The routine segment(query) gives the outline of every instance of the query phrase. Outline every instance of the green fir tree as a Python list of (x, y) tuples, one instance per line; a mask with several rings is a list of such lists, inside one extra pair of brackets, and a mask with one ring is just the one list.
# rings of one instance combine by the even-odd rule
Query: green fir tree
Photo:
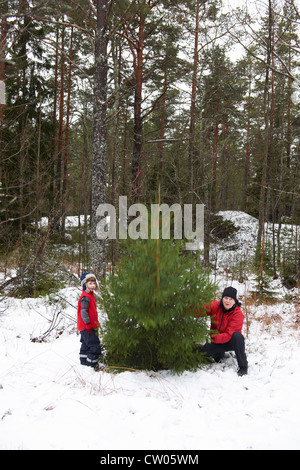
[(103, 305), (108, 317), (103, 329), (103, 342), (107, 351), (107, 358), (110, 365), (114, 366), (153, 370), (168, 369), (180, 374), (185, 370), (196, 370), (199, 365), (205, 362), (203, 355), (199, 350), (199, 345), (204, 343), (209, 336), (209, 329), (206, 316), (196, 316), (194, 312), (213, 299), (215, 288), (214, 284), (210, 281), (208, 272), (201, 265), (195, 266), (195, 257), (191, 252), (187, 254), (182, 252), (182, 245), (168, 240), (138, 240), (128, 242), (131, 250), (120, 260), (118, 272), (111, 276), (102, 292)]

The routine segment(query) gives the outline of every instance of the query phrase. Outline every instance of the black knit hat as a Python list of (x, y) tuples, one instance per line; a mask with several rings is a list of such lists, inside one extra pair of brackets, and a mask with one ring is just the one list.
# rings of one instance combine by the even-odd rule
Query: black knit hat
[(225, 288), (222, 295), (222, 300), (225, 297), (229, 297), (236, 301), (237, 303), (237, 290), (235, 288), (231, 287), (226, 287), (228, 288)]

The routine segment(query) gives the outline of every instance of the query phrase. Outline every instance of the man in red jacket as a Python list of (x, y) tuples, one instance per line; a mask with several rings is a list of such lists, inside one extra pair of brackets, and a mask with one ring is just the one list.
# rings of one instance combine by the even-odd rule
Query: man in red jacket
[(96, 330), (99, 326), (96, 302), (94, 292), (97, 288), (97, 281), (95, 275), (91, 273), (84, 272), (80, 278), (83, 291), (78, 301), (77, 328), (80, 332), (80, 339), (81, 343), (80, 352), (80, 364), (94, 367), (95, 370), (101, 370), (104, 368), (103, 364), (98, 362), (101, 351), (101, 345)]
[(207, 315), (211, 316), (212, 343), (207, 343), (203, 346), (202, 350), (207, 356), (212, 358), (217, 362), (221, 360), (227, 351), (235, 351), (239, 368), (238, 375), (242, 376), (247, 374), (248, 364), (245, 352), (245, 346), (244, 337), (242, 331), (244, 316), (240, 308), (240, 303), (237, 299), (237, 290), (231, 286), (224, 289), (221, 301), (216, 301), (209, 304), (206, 311)]

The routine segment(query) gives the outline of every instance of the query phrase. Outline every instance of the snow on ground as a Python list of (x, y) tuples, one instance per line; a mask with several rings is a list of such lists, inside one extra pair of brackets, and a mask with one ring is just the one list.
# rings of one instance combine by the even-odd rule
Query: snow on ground
[[(238, 262), (249, 262), (253, 254), (256, 247), (258, 227), (258, 220), (252, 216), (242, 211), (221, 211), (216, 215), (220, 215), (224, 220), (228, 220), (234, 223), (238, 230), (233, 236), (219, 244), (211, 245), (211, 258), (216, 260), (219, 267), (229, 266)], [(280, 230), (281, 248), (287, 250), (299, 237), (299, 233), (300, 227), (289, 224), (281, 224)], [(265, 223), (265, 248), (268, 243), (272, 241), (272, 231), (273, 229), (272, 224)], [(275, 223), (274, 227), (276, 243), (277, 241), (277, 234), (279, 230), (279, 225)]]
[[(300, 408), (299, 404), (300, 372), (300, 315), (299, 292), (292, 293), (299, 303), (285, 303), (285, 291), (278, 281), (276, 286), (280, 302), (274, 305), (242, 305), (246, 316), (244, 330), (249, 367), (248, 376), (238, 377), (234, 353), (222, 363), (210, 365), (195, 372), (187, 372), (179, 376), (163, 371), (156, 373), (127, 371), (117, 374), (109, 372), (96, 372), (79, 364), (78, 356), (80, 344), (76, 328), (76, 303), (81, 291), (74, 287), (64, 288), (59, 293), (60, 302), (55, 304), (55, 296), (21, 300), (10, 297), (0, 297), (0, 449), (95, 450), (193, 450), (300, 449)], [(221, 215), (234, 221), (241, 229), (223, 250), (216, 249), (217, 263), (216, 278), (221, 292), (227, 284), (237, 288), (241, 299), (248, 295), (253, 280), (249, 278), (243, 284), (225, 275), (222, 269), (242, 256), (249, 256), (255, 245), (256, 220), (244, 213), (226, 212)], [(54, 323), (55, 327), (42, 342), (31, 340), (42, 336)], [(66, 300), (62, 307), (62, 298)]]
[[(80, 365), (78, 361), (79, 338), (69, 317), (77, 315), (75, 309), (67, 303), (61, 326), (65, 330), (61, 335), (54, 331), (42, 342), (31, 342), (48, 329), (54, 307), (47, 304), (47, 299), (21, 299), (5, 298), (0, 305), (0, 449), (48, 449), (52, 450), (93, 449), (97, 450), (114, 449), (134, 450), (141, 449), (173, 450), (230, 449), (300, 449), (300, 411), (298, 393), (300, 385), (299, 310), (287, 304), (259, 307), (254, 314), (249, 314), (250, 325), (246, 344), (249, 366), (248, 376), (238, 377), (236, 360), (233, 354), (221, 364), (214, 364), (196, 372), (185, 372), (181, 377), (165, 371), (154, 373), (125, 371), (119, 374), (97, 372)], [(75, 305), (78, 288), (66, 288), (59, 293)]]

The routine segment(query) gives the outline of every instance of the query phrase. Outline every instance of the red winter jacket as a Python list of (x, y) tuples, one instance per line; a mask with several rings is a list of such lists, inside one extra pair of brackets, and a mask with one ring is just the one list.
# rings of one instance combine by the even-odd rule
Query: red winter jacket
[(244, 316), (239, 306), (236, 306), (233, 311), (223, 311), (219, 301), (216, 301), (206, 306), (206, 311), (207, 315), (212, 317), (211, 320), (211, 330), (219, 330), (218, 334), (212, 336), (214, 343), (227, 343), (232, 337), (233, 333), (237, 332), (242, 333), (243, 322), (244, 320)]
[[(93, 292), (89, 292), (83, 291), (78, 301), (77, 323), (77, 327), (80, 332), (87, 328), (97, 328), (99, 325), (97, 310), (96, 305), (96, 301)], [(86, 299), (85, 305), (87, 306), (87, 314), (86, 311), (82, 317), (81, 313), (82, 305), (81, 301), (84, 296)]]

